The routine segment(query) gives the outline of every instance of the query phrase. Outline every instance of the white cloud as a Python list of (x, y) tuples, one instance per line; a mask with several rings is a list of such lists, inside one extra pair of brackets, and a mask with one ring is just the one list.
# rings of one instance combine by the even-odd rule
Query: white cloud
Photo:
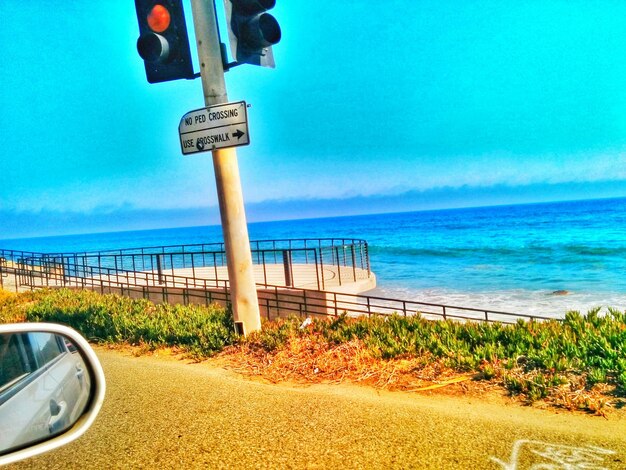
[[(503, 153), (476, 156), (472, 155), (450, 157), (445, 159), (419, 158), (387, 164), (369, 161), (347, 169), (338, 162), (335, 168), (331, 163), (316, 169), (301, 166), (281, 174), (248, 171), (242, 182), (246, 202), (253, 203), (272, 200), (309, 198), (324, 199), (399, 193), (414, 190), (423, 191), (436, 188), (485, 187), (498, 185), (515, 186), (626, 180), (626, 150), (617, 150), (598, 153), (583, 153), (568, 155), (542, 155), (526, 156)], [(83, 181), (57, 186), (51, 180), (49, 186), (39, 189), (12, 191), (9, 185), (1, 189), (0, 209), (23, 211), (56, 210), (90, 211), (126, 206), (141, 209), (163, 209), (203, 207), (218, 205), (213, 172), (208, 163), (204, 162), (198, 165), (184, 165), (178, 168), (176, 173), (158, 172), (113, 180)]]

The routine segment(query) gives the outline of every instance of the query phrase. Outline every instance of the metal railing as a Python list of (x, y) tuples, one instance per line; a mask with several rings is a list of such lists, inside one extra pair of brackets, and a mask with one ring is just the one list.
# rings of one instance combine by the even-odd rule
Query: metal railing
[[(0, 255), (24, 266), (28, 265), (32, 271), (50, 272), (62, 268), (67, 275), (73, 277), (92, 277), (94, 269), (107, 268), (124, 271), (157, 272), (159, 284), (165, 275), (181, 275), (196, 278), (221, 279), (225, 278), (226, 259), (223, 242), (212, 244), (176, 245), (169, 246), (96, 251), (92, 252), (47, 254), (6, 250), (0, 250)], [(324, 290), (331, 286), (371, 278), (371, 272), (367, 242), (363, 240), (329, 238), (324, 239), (271, 240), (251, 242), (253, 264), (257, 266), (262, 284), (278, 284), (290, 287), (297, 286)], [(308, 270), (293, 270), (296, 265), (309, 266)]]
[(4, 277), (8, 277), (8, 273), (6, 269), (7, 265), (7, 263), (6, 258), (2, 257), (0, 257), (0, 287), (4, 287)]
[[(26, 286), (32, 289), (40, 287), (65, 287), (98, 290), (102, 293), (111, 292), (165, 302), (189, 304), (209, 304), (215, 302), (226, 304), (230, 302), (229, 284), (226, 279), (197, 277), (194, 271), (200, 263), (195, 257), (205, 256), (216, 266), (219, 252), (199, 252), (179, 253), (163, 250), (159, 253), (152, 253), (147, 249), (138, 253), (129, 253), (127, 249), (113, 254), (109, 252), (57, 255), (51, 255), (22, 252), (15, 258), (5, 250), (0, 250), (0, 256), (12, 261), (12, 265), (4, 264), (3, 273), (12, 273), (15, 277), (16, 286)], [(373, 296), (348, 294), (258, 282), (258, 294), (262, 315), (268, 319), (292, 314), (301, 315), (336, 316), (346, 314), (350, 316), (397, 314), (407, 316), (419, 314), (428, 319), (451, 319), (463, 321), (471, 321), (513, 323), (519, 320), (549, 320), (549, 317), (492, 310)], [(285, 248), (291, 254), (295, 253), (306, 258), (308, 248)], [(265, 263), (267, 253), (276, 253), (280, 249), (257, 249)], [(189, 275), (180, 275), (180, 269), (189, 269)], [(331, 251), (347, 245), (331, 245)], [(342, 262), (341, 250), (335, 259)], [(174, 266), (189, 266), (184, 263), (191, 263), (191, 267), (179, 268)], [(353, 250), (348, 251), (351, 259)]]

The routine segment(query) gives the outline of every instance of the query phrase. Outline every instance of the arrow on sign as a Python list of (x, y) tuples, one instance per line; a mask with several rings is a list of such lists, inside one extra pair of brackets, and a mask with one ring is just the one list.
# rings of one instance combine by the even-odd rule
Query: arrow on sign
[(232, 134), (233, 136), (238, 138), (238, 140), (242, 138), (241, 137), (245, 135), (240, 129), (236, 129), (238, 130), (236, 132)]

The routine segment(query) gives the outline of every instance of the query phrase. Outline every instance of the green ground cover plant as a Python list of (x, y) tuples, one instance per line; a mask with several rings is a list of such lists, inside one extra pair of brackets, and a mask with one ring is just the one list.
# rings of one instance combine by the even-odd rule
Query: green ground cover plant
[(230, 311), (216, 306), (190, 306), (158, 304), (142, 299), (133, 299), (116, 295), (103, 295), (87, 290), (61, 290), (42, 290), (27, 294), (11, 295), (4, 294), (0, 299), (0, 320), (4, 322), (17, 321), (62, 323), (77, 330), (91, 341), (102, 343), (121, 343), (140, 346), (149, 350), (161, 347), (174, 347), (192, 356), (200, 358), (209, 357), (235, 341), (236, 337), (233, 328), (233, 319)]
[(529, 403), (540, 400), (571, 409), (585, 409), (603, 414), (610, 405), (623, 404), (626, 396), (626, 313), (611, 309), (604, 315), (597, 308), (584, 315), (570, 311), (562, 321), (520, 322), (512, 325), (427, 320), (418, 315), (407, 317), (400, 316), (351, 318), (344, 315), (327, 319), (316, 319), (304, 328), (300, 317), (264, 322), (262, 331), (240, 339), (234, 334), (232, 312), (217, 306), (206, 307), (157, 304), (148, 301), (86, 291), (59, 289), (15, 294), (0, 290), (0, 322), (33, 321), (57, 322), (70, 325), (93, 342), (136, 345), (146, 349), (172, 347), (199, 360), (223, 351), (240, 371), (263, 375), (271, 380), (337, 381), (350, 380), (387, 388), (416, 389), (423, 385), (456, 380), (460, 375), (480, 383), (498, 384)]

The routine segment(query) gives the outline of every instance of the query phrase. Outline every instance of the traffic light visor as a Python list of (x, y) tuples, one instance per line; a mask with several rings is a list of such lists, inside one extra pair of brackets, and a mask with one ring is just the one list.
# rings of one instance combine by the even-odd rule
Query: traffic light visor
[(240, 29), (240, 35), (248, 48), (256, 49), (269, 47), (279, 42), (281, 38), (281, 32), (279, 24), (273, 16), (267, 13), (263, 13), (250, 19), (248, 22), (241, 24)]
[(147, 17), (147, 21), (149, 26), (154, 32), (159, 33), (163, 32), (168, 29), (171, 23), (171, 16), (169, 10), (164, 6), (160, 4), (156, 4), (150, 11)]
[(279, 25), (276, 19), (270, 14), (265, 13), (260, 16), (259, 21), (259, 26), (263, 36), (267, 42), (267, 46), (275, 44), (279, 42), (281, 38), (281, 30)]
[(170, 46), (167, 40), (162, 36), (158, 34), (147, 34), (139, 38), (137, 44), (137, 49), (143, 60), (153, 63), (158, 62), (163, 63), (167, 62), (170, 54)]

